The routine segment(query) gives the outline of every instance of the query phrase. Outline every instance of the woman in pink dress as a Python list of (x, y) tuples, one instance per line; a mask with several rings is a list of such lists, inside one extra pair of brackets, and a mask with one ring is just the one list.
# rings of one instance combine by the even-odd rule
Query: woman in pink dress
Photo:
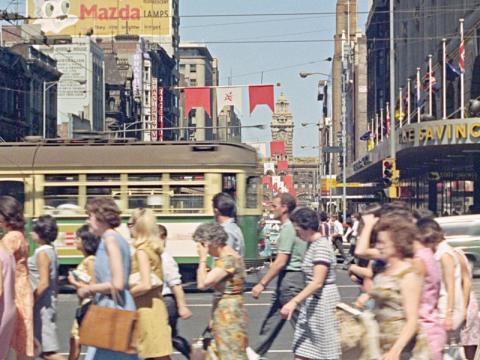
[(10, 347), (10, 343), (15, 329), (16, 309), (15, 302), (15, 260), (13, 256), (4, 245), (0, 241), (0, 324), (0, 359), (6, 359)]
[(33, 292), (29, 280), (27, 263), (28, 255), (28, 243), (23, 233), (24, 223), (23, 210), (21, 205), (15, 198), (8, 196), (0, 196), (0, 226), (6, 233), (1, 240), (5, 247), (13, 254), (16, 263), (15, 282), (15, 300), (17, 311), (15, 331), (11, 343), (11, 348), (16, 352), (17, 358), (34, 356), (33, 324)]
[(433, 360), (441, 360), (444, 347), (447, 340), (447, 333), (439, 316), (437, 307), (440, 292), (442, 275), (440, 266), (436, 260), (433, 250), (431, 248), (433, 239), (423, 230), (422, 232), (424, 220), (420, 219), (417, 223), (421, 233), (420, 242), (415, 242), (414, 247), (415, 254), (414, 257), (414, 263), (415, 267), (423, 277), (423, 289), (420, 302), (419, 315), (419, 322), (424, 332), (427, 336), (431, 354)]

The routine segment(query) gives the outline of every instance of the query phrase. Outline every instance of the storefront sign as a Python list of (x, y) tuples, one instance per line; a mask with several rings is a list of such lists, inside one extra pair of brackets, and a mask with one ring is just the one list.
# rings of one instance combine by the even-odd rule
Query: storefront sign
[(156, 77), (152, 77), (151, 88), (151, 121), (148, 125), (149, 128), (155, 128), (155, 130), (151, 130), (151, 140), (153, 141), (157, 141), (158, 139), (158, 132), (157, 128), (158, 116), (158, 81)]
[(407, 126), (400, 130), (400, 144), (420, 146), (429, 145), (467, 144), (476, 143), (480, 143), (480, 119), (476, 118), (469, 119), (459, 119), (432, 121)]
[(158, 135), (158, 139), (159, 141), (163, 141), (164, 133), (163, 134), (164, 120), (164, 90), (161, 86), (158, 89), (158, 119), (157, 128), (159, 128)]

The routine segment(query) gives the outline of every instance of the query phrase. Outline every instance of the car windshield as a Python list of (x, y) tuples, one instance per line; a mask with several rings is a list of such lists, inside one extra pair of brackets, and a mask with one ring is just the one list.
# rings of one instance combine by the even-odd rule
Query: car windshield
[(446, 236), (450, 237), (451, 236), (460, 236), (464, 235), (473, 236), (480, 236), (480, 222), (474, 222), (476, 223), (468, 222), (460, 222), (458, 223), (449, 223), (441, 225), (444, 231)]

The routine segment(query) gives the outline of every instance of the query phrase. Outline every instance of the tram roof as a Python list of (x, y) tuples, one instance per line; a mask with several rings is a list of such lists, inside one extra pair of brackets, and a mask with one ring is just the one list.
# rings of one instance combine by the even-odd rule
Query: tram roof
[(110, 140), (98, 141), (59, 141), (8, 143), (0, 143), (0, 170), (30, 169), (61, 170), (98, 168), (108, 170), (123, 168), (153, 169), (158, 168), (213, 168), (224, 167), (228, 168), (241, 167), (257, 167), (257, 161), (256, 150), (246, 144), (218, 142), (136, 142), (118, 139), (114, 141)]

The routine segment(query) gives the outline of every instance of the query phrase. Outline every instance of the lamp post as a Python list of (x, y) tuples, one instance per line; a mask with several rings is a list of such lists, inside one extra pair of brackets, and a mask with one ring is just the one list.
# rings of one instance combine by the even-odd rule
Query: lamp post
[[(61, 80), (56, 80), (58, 81), (44, 81), (43, 84), (43, 124), (42, 135), (43, 139), (46, 139), (47, 126), (46, 123), (47, 119), (46, 112), (47, 105), (46, 107), (47, 92), (49, 89), (61, 82)], [(76, 82), (82, 85), (86, 84), (86, 80), (72, 80), (70, 81)]]
[[(319, 154), (318, 152), (319, 162), (318, 166), (319, 168), (319, 194), (318, 192), (319, 200), (319, 204), (321, 201), (321, 181), (323, 174), (324, 161), (323, 156), (323, 141), (322, 143), (323, 135), (323, 131), (325, 127), (324, 125), (325, 121), (324, 116), (326, 115), (322, 109), (322, 117), (319, 119), (317, 124), (318, 128), (318, 146)], [(322, 84), (326, 90), (326, 85), (330, 80), (331, 76), (328, 74), (320, 72), (300, 72), (299, 75), (302, 79), (312, 75), (320, 75), (329, 77), (327, 80), (320, 80), (319, 87)], [(323, 94), (321, 101), (326, 101), (327, 94)], [(332, 61), (332, 57), (328, 57), (330, 58), (324, 59), (327, 61)], [(302, 126), (307, 126), (309, 123), (302, 123)]]

